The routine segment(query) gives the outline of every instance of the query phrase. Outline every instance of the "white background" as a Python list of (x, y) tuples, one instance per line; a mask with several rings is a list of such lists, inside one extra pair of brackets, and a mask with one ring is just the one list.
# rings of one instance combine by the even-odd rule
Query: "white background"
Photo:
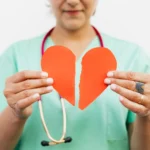
[[(97, 26), (101, 29), (101, 31), (113, 36), (136, 43), (144, 47), (147, 53), (150, 54), (150, 10), (149, 8), (150, 4), (150, 0), (99, 0), (99, 6), (98, 4), (96, 15), (92, 18), (92, 23)], [(24, 39), (38, 35), (50, 29), (55, 23), (55, 21), (48, 7), (46, 7), (46, 0), (0, 0), (0, 54), (12, 43), (19, 40)]]

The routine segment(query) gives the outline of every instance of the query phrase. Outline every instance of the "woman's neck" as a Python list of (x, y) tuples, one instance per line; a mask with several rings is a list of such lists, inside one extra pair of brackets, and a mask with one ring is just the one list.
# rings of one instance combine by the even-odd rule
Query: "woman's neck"
[(51, 35), (51, 38), (55, 40), (56, 42), (56, 38), (58, 42), (61, 41), (67, 40), (68, 41), (79, 41), (87, 39), (92, 39), (96, 36), (95, 32), (90, 24), (88, 24), (86, 25), (81, 28), (77, 30), (68, 30), (60, 26), (61, 25), (56, 25), (56, 26), (54, 30)]

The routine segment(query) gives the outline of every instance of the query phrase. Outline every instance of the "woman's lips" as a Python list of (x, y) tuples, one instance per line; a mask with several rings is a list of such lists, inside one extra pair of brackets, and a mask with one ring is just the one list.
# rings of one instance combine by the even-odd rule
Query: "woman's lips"
[(83, 11), (77, 10), (69, 10), (67, 11), (63, 11), (66, 13), (72, 15), (76, 15), (80, 13), (81, 12)]

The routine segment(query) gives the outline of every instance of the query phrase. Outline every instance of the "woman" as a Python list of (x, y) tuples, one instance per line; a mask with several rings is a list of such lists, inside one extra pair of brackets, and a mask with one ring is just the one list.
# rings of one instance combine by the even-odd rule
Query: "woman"
[[(150, 75), (146, 73), (150, 71), (148, 58), (144, 54), (140, 47), (130, 43), (116, 39), (101, 33), (105, 47), (111, 49), (117, 60), (118, 64), (117, 70), (124, 70), (108, 72), (108, 76), (103, 83), (110, 85), (110, 88), (106, 89), (88, 108), (83, 111), (79, 110), (77, 106), (74, 107), (65, 100), (65, 106), (67, 113), (67, 131), (66, 135), (72, 137), (72, 141), (69, 143), (59, 144), (54, 146), (42, 147), (41, 141), (47, 139), (41, 121), (37, 102), (40, 98), (42, 96), (45, 118), (47, 125), (51, 132), (51, 135), (57, 139), (61, 138), (62, 130), (62, 115), (60, 101), (58, 94), (53, 88), (54, 78), (48, 78), (48, 74), (45, 72), (41, 72), (40, 62), (41, 58), (40, 47), (45, 34), (44, 35), (28, 40), (21, 41), (14, 44), (4, 52), (0, 59), (1, 72), (0, 77), (0, 105), (0, 109), (1, 113), (0, 118), (0, 150), (40, 150), (44, 149), (63, 150), (89, 150), (93, 149), (98, 150), (134, 150), (146, 150), (150, 149), (150, 145), (148, 142), (150, 138), (149, 112), (150, 108)], [(98, 37), (90, 24), (90, 17), (94, 14), (98, 0), (49, 0), (56, 18), (56, 26), (47, 40), (46, 39), (45, 49), (54, 45), (62, 45), (69, 48), (74, 53), (77, 58), (76, 67), (76, 85), (79, 81), (80, 65), (82, 58), (87, 51), (97, 46), (100, 46)], [(79, 94), (76, 88), (76, 101), (77, 101)], [(130, 70), (131, 72), (126, 72)]]

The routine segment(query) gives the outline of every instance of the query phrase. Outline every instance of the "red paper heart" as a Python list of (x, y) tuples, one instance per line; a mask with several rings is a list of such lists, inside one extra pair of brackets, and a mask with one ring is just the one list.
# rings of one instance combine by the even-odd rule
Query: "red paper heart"
[(53, 46), (49, 48), (48, 48), (44, 54), (42, 58), (41, 64), (42, 66), (42, 70), (47, 72), (50, 75), (48, 76), (54, 79), (54, 83), (53, 86), (57, 91), (60, 95), (60, 96), (64, 98), (68, 101), (73, 105), (75, 105), (75, 55), (68, 49), (62, 46)]
[[(90, 50), (83, 56), (82, 63), (82, 70), (80, 79), (79, 92), (80, 90), (79, 108), (83, 110), (84, 109), (88, 107), (106, 88), (108, 86), (104, 84), (104, 80), (106, 77), (107, 72), (111, 70), (115, 70), (117, 66), (117, 63), (115, 58), (111, 51), (109, 49), (103, 48), (98, 47)], [(71, 50), (62, 46), (53, 46), (49, 48), (48, 48), (44, 54), (42, 58), (41, 64), (42, 66), (42, 70), (48, 72), (49, 76), (50, 77), (54, 79), (54, 83), (53, 85), (60, 95), (73, 105), (75, 105), (75, 60), (76, 62), (75, 56), (72, 52)]]

